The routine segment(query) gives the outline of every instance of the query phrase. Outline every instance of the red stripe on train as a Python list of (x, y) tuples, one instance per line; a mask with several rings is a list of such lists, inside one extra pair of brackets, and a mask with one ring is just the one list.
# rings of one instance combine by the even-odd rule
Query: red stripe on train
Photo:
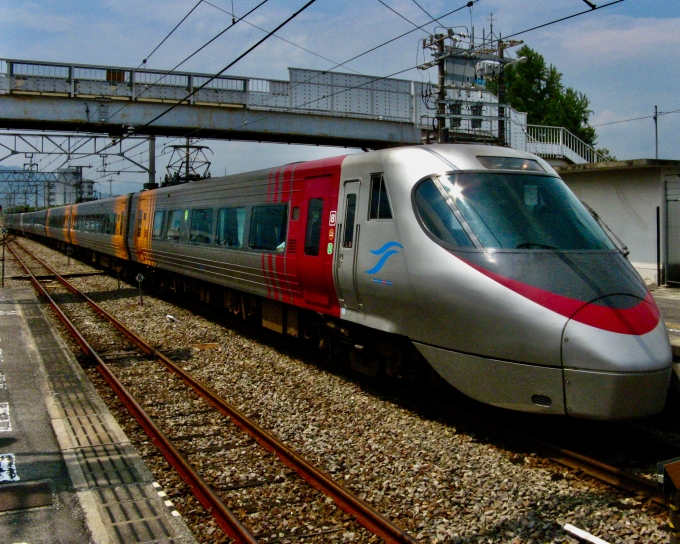
[(660, 320), (660, 313), (649, 291), (645, 298), (632, 308), (615, 308), (586, 302), (556, 294), (495, 273), (457, 257), (476, 270), (504, 286), (534, 302), (565, 317), (587, 325), (611, 332), (633, 335), (640, 335), (645, 334), (656, 328)]

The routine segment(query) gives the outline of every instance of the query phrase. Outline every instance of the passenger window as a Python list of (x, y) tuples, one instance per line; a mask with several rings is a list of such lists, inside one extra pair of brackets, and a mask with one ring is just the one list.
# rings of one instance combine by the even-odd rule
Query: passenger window
[(217, 245), (224, 246), (231, 248), (242, 248), (243, 244), (245, 221), (245, 208), (229, 208), (227, 209), (220, 209), (218, 213), (218, 221), (216, 237), (216, 241)]
[(168, 214), (167, 230), (165, 238), (172, 241), (181, 241), (185, 221), (184, 220), (184, 210), (170, 210)]
[(384, 177), (382, 174), (376, 174), (371, 176), (371, 197), (369, 213), (369, 219), (393, 219), (392, 212), (385, 184)]
[(345, 223), (343, 241), (343, 248), (352, 248), (355, 222), (357, 194), (349, 194), (346, 198)]
[(322, 225), (323, 205), (323, 199), (316, 198), (318, 199), (310, 199), (308, 206), (305, 243), (304, 250), (305, 255), (310, 255), (317, 256), (319, 252)]
[(212, 238), (213, 210), (209, 208), (210, 209), (194, 209), (191, 213), (191, 221), (189, 241), (194, 243), (207, 244), (212, 244)]
[(284, 252), (285, 247), (287, 220), (287, 205), (276, 205), (274, 206), (257, 206), (253, 208), (251, 222), (249, 238), (249, 248), (256, 249), (271, 251)]
[(156, 211), (154, 214), (154, 219), (152, 237), (153, 239), (158, 240), (162, 239), (163, 219), (164, 221), (165, 211)]

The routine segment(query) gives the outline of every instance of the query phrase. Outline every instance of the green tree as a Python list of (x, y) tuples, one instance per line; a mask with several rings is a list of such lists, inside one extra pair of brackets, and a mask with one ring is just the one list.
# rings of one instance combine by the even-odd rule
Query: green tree
[[(544, 57), (526, 45), (517, 51), (517, 57), (526, 56), (528, 61), (507, 66), (505, 73), (506, 102), (519, 112), (527, 112), (528, 124), (563, 127), (591, 146), (595, 146), (597, 136), (594, 128), (587, 123), (592, 112), (589, 108), (589, 100), (584, 94), (569, 87), (565, 88), (562, 82), (562, 74), (553, 65), (547, 66)], [(493, 81), (488, 87), (492, 92), (497, 92), (497, 82)]]

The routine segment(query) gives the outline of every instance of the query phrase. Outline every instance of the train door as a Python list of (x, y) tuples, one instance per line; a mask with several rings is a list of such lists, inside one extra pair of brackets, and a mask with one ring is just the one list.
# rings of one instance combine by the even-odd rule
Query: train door
[(304, 228), (304, 247), (296, 249), (298, 262), (298, 275), (304, 300), (311, 305), (327, 308), (330, 304), (330, 294), (332, 290), (332, 254), (334, 231), (330, 232), (329, 220), (331, 177), (318, 177), (305, 180), (304, 204), (301, 210), (300, 219)]
[(70, 244), (77, 245), (77, 241), (75, 233), (76, 211), (76, 205), (69, 205), (66, 210), (65, 214), (64, 231), (65, 240)]
[(360, 234), (360, 224), (357, 222), (361, 180), (349, 180), (344, 183), (342, 198), (343, 202), (342, 212), (343, 216), (339, 219), (337, 247), (336, 273), (339, 297), (343, 308), (356, 309), (361, 309), (361, 303), (357, 286), (356, 275), (356, 263)]
[(114, 250), (114, 254), (117, 258), (124, 259), (129, 259), (125, 237), (126, 233), (125, 224), (126, 226), (126, 214), (128, 213), (129, 203), (131, 196), (127, 195), (116, 197), (114, 204), (115, 221), (114, 232), (112, 238), (112, 243)]
[[(145, 191), (138, 195), (136, 215), (133, 235), (136, 258), (139, 263), (154, 266), (155, 262), (152, 251), (151, 245), (153, 217), (155, 206), (155, 191)], [(188, 221), (188, 211), (186, 211), (185, 221)]]

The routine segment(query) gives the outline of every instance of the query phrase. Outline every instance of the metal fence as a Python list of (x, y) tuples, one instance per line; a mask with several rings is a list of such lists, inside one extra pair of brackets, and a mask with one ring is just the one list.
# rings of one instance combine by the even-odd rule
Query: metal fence
[(666, 242), (666, 283), (680, 283), (680, 176), (667, 176), (666, 181), (666, 234), (665, 238)]

